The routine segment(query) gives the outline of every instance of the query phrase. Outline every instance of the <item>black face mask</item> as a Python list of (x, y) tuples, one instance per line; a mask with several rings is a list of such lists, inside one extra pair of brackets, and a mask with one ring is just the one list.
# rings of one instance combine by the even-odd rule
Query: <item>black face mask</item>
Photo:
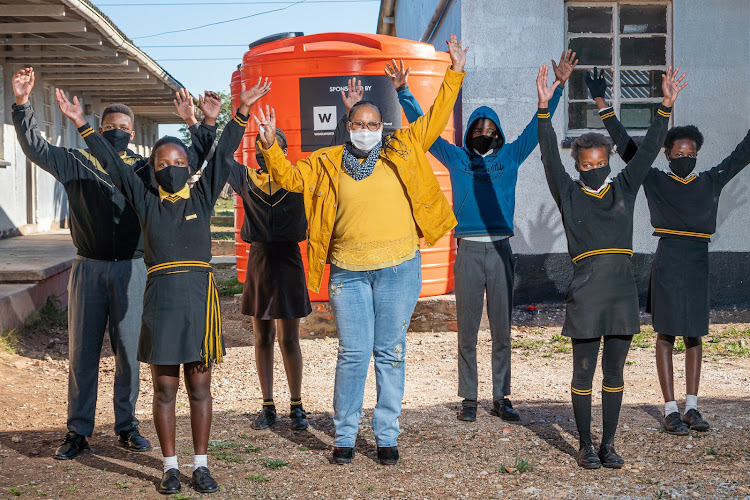
[(610, 165), (585, 171), (579, 171), (579, 175), (584, 184), (590, 188), (597, 190), (602, 186), (611, 172)]
[(679, 157), (670, 160), (669, 166), (673, 173), (679, 177), (686, 178), (694, 169), (696, 165), (696, 158), (686, 157)]
[(130, 141), (131, 134), (130, 133), (120, 129), (112, 129), (103, 132), (102, 135), (113, 147), (117, 152), (121, 152), (126, 150), (128, 145)]
[(495, 139), (494, 137), (486, 135), (481, 135), (472, 138), (472, 146), (479, 154), (483, 155), (487, 153), (491, 148)]
[(165, 191), (169, 193), (176, 193), (185, 186), (190, 175), (189, 168), (172, 165), (168, 165), (168, 166), (155, 172), (155, 178), (160, 187)]
[(267, 172), (265, 161), (264, 157), (262, 153), (256, 153), (255, 158), (260, 170), (264, 172)]

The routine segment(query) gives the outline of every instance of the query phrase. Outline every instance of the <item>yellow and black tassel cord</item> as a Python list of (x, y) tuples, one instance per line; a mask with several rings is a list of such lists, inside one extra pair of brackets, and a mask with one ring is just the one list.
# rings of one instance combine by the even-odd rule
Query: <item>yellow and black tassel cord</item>
[(208, 274), (208, 281), (206, 307), (205, 335), (201, 351), (201, 355), (204, 365), (210, 367), (213, 363), (220, 364), (223, 358), (222, 334), (219, 296), (211, 266), (207, 263), (202, 261), (173, 261), (155, 265), (148, 268), (147, 274), (150, 277), (187, 272), (202, 272)]

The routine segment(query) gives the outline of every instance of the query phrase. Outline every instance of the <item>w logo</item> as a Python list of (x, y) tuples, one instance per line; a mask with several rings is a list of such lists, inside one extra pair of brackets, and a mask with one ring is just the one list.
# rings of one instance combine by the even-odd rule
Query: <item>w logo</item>
[(313, 109), (314, 129), (315, 131), (322, 130), (335, 130), (338, 122), (337, 111), (336, 106), (315, 106)]

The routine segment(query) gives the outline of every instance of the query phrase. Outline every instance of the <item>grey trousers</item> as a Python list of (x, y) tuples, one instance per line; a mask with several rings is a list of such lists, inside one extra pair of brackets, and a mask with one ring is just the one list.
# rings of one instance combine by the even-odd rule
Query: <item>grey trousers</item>
[(485, 292), (487, 297), (487, 306), (492, 342), (492, 366), (493, 402), (510, 395), (511, 365), (511, 343), (510, 334), (515, 260), (508, 239), (487, 243), (466, 240), (462, 238), (459, 242), (454, 268), (458, 334), (458, 395), (464, 399), (477, 400), (478, 384), (476, 351), (477, 347), (477, 336), (482, 316)]
[(146, 277), (146, 269), (143, 259), (115, 261), (101, 261), (78, 256), (72, 266), (68, 290), (69, 368), (67, 430), (89, 437), (93, 432), (98, 386), (99, 364), (105, 331), (109, 320), (109, 337), (115, 360), (114, 396), (115, 433), (130, 430), (139, 423), (135, 416), (135, 406), (139, 390), (139, 363), (136, 358)]

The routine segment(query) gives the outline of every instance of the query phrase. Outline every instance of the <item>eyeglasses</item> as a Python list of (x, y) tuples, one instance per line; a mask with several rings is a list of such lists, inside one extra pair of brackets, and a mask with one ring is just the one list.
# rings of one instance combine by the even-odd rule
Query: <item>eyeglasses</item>
[(382, 122), (367, 122), (369, 123), (351, 121), (349, 122), (351, 130), (361, 130), (365, 128), (371, 131), (376, 131), (380, 129)]

